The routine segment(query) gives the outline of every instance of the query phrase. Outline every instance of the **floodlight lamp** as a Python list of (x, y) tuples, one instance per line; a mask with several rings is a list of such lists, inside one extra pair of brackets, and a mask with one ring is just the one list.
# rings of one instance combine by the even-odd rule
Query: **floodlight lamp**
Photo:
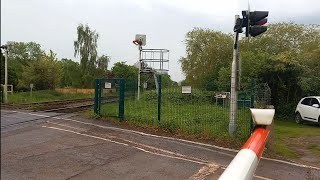
[(140, 40), (135, 40), (132, 42), (136, 45), (140, 45), (141, 47), (142, 41)]

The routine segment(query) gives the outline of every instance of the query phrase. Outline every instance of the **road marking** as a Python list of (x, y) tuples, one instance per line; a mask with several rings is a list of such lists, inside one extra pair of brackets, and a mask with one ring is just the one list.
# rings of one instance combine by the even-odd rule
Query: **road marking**
[(274, 180), (272, 179), (260, 176), (254, 175), (255, 178), (257, 178), (265, 180)]
[[(205, 165), (198, 172), (198, 173), (190, 177), (191, 179), (200, 180), (198, 179), (203, 179), (207, 176), (213, 173), (220, 167), (223, 169), (226, 169), (223, 165), (203, 160), (193, 157), (188, 157), (185, 155), (178, 153), (174, 153), (174, 152), (158, 148), (135, 142), (121, 138), (110, 136), (109, 137), (118, 139), (129, 142), (129, 143), (141, 146), (158, 151), (165, 153), (171, 154), (172, 155), (167, 155), (147, 150), (141, 147), (135, 146), (131, 146), (128, 144), (112, 140), (107, 138), (103, 138), (98, 136), (90, 135), (73, 131), (54, 127), (42, 126), (43, 127), (58, 130), (72, 133), (83, 136), (89, 137), (106, 141), (129, 147), (151, 154), (168, 158), (181, 160), (191, 162), (198, 164)], [(253, 175), (255, 177), (266, 180), (273, 180), (271, 179), (260, 176)]]
[(205, 179), (208, 175), (213, 174), (214, 174), (214, 172), (220, 167), (215, 164), (208, 164), (199, 169), (199, 171), (188, 179), (191, 180), (201, 180)]
[[(1, 115), (1, 117), (12, 117), (20, 119), (24, 119), (25, 118), (14, 115), (8, 114), (9, 115), (5, 114), (7, 115)], [(9, 121), (11, 120), (7, 120), (5, 121)], [(4, 120), (6, 119), (1, 119)]]
[(46, 123), (53, 124), (61, 126), (70, 128), (82, 131), (87, 131), (87, 129), (74, 127), (72, 126), (67, 125), (58, 123), (56, 123), (49, 121), (45, 121), (48, 122)]
[[(114, 137), (133, 144), (142, 146), (155, 150), (165, 153), (171, 154), (172, 155), (168, 155), (150, 151), (145, 149), (141, 147), (134, 146), (130, 146), (129, 144), (116, 141), (107, 138), (103, 138), (98, 136), (90, 135), (73, 131), (54, 127), (43, 126), (41, 127), (48, 128), (63, 131), (76, 134), (79, 135), (93, 138), (106, 141), (125, 146), (134, 148), (143, 152), (151, 154), (168, 158), (181, 160), (191, 162), (198, 164), (205, 165), (205, 166), (200, 169), (197, 174), (194, 175), (189, 178), (198, 178), (194, 180), (198, 180), (203, 179), (207, 176), (213, 173), (220, 167), (223, 169), (226, 169), (226, 167), (220, 164), (215, 163), (203, 160), (193, 157), (188, 157), (185, 155), (166, 150), (143, 144), (120, 138), (112, 136), (108, 136), (110, 137)], [(260, 176), (253, 175), (255, 177), (266, 180), (273, 180), (271, 179)]]
[(6, 110), (2, 110), (0, 111), (8, 112), (12, 112), (15, 113), (19, 111), (12, 111)]
[(128, 144), (118, 142), (114, 141), (108, 139), (95, 136), (90, 135), (77, 132), (65, 129), (58, 128), (54, 127), (43, 126), (41, 127), (48, 128), (58, 130), (72, 133), (80, 135), (94, 138), (102, 140), (107, 141), (121, 145), (128, 146)]
[(79, 135), (93, 138), (110, 142), (117, 144), (122, 145), (129, 147), (131, 147), (147, 153), (152, 154), (169, 158), (182, 160), (191, 162), (199, 164), (206, 165), (207, 163), (190, 159), (185, 158), (181, 157), (177, 157), (175, 156), (162, 154), (154, 152), (149, 151), (143, 148), (135, 146), (131, 146), (128, 144), (115, 141), (105, 138), (104, 138), (97, 136), (90, 135), (73, 131), (65, 129), (58, 128), (54, 127), (43, 126), (41, 127), (48, 128), (63, 131), (76, 134)]
[[(78, 122), (78, 123), (90, 125), (103, 128), (110, 129), (119, 130), (119, 131), (135, 133), (140, 135), (154, 137), (165, 139), (173, 140), (190, 143), (194, 144), (199, 145), (216, 148), (217, 149), (229, 151), (234, 152), (238, 152), (238, 150), (231, 149), (213, 145), (202, 143), (192, 141), (176, 138), (162, 136), (145, 133), (142, 132), (125, 129), (120, 128), (112, 127), (105, 126), (88, 123), (72, 119), (66, 118), (53, 117), (51, 118), (58, 119), (69, 121)], [(311, 166), (295, 163), (277, 159), (269, 158), (262, 157), (262, 159), (278, 162), (295, 166), (300, 167), (313, 169), (320, 170), (320, 168), (318, 167)], [(8, 112), (15, 112), (19, 113), (32, 115), (39, 116), (46, 116), (44, 115), (36, 114), (17, 111), (7, 111)], [(2, 111), (6, 111), (7, 110), (0, 110)], [(49, 117), (51, 116), (47, 116), (45, 117)]]

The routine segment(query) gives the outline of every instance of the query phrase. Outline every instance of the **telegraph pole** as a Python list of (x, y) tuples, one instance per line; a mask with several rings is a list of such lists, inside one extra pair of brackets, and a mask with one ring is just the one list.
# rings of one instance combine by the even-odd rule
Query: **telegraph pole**
[[(237, 110), (237, 91), (238, 67), (238, 45), (239, 31), (237, 30), (235, 30), (234, 33), (233, 55), (232, 67), (231, 74), (231, 84), (230, 111), (229, 130), (229, 134), (233, 137), (236, 130)], [(235, 17), (235, 28), (236, 28), (237, 25), (237, 21), (240, 19), (238, 14)]]

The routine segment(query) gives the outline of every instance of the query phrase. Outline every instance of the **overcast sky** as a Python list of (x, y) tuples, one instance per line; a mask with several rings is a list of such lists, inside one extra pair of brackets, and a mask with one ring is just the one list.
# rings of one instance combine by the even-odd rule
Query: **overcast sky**
[[(78, 61), (80, 60), (73, 57), (74, 53), (73, 41), (76, 40), (76, 28), (79, 23), (87, 24), (99, 33), (100, 37), (98, 41), (98, 55), (106, 54), (111, 56), (111, 65), (119, 61), (127, 61), (128, 64), (133, 65), (138, 59), (138, 49), (132, 42), (136, 34), (147, 34), (147, 44), (146, 48), (164, 48), (170, 50), (170, 58), (169, 73), (174, 81), (180, 81), (185, 78), (181, 70), (181, 64), (178, 63), (179, 58), (185, 55), (185, 47), (184, 40), (186, 33), (195, 27), (208, 28), (225, 32), (231, 33), (234, 25), (234, 15), (241, 14), (241, 11), (248, 8), (248, 0), (49, 0), (1, 0), (1, 44), (11, 41), (26, 42), (33, 41), (39, 43), (47, 51), (52, 50), (57, 53), (59, 58), (69, 58)], [(320, 0), (250, 0), (250, 10), (265, 10), (269, 11), (268, 22), (283, 22), (292, 21), (297, 23), (310, 24), (320, 24)]]

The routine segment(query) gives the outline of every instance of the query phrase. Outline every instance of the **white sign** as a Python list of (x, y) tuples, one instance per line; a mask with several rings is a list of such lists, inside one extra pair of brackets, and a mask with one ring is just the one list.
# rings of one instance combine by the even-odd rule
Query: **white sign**
[(191, 86), (182, 86), (182, 93), (185, 94), (190, 94), (191, 92)]
[(106, 82), (105, 85), (105, 89), (111, 89), (111, 83)]
[(33, 88), (33, 84), (30, 84), (30, 88), (32, 89)]

